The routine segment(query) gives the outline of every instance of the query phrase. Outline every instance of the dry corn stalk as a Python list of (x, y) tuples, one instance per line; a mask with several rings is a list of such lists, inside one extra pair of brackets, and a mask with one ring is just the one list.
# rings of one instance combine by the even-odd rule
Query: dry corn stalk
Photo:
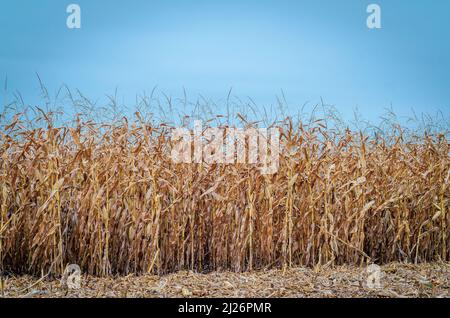
[(290, 122), (278, 124), (282, 132), (280, 166), (276, 175), (262, 176), (254, 166), (242, 164), (217, 165), (197, 164), (173, 164), (169, 154), (171, 144), (170, 131), (165, 125), (153, 126), (139, 118), (131, 126), (126, 120), (107, 126), (79, 120), (76, 127), (54, 127), (50, 119), (45, 128), (19, 129), (20, 116), (16, 116), (11, 124), (2, 132), (0, 144), (0, 256), (2, 268), (19, 273), (40, 273), (48, 271), (61, 274), (65, 264), (80, 264), (84, 272), (100, 275), (154, 272), (159, 274), (184, 269), (205, 270), (228, 269), (239, 271), (262, 267), (328, 264), (359, 264), (367, 262), (416, 261), (449, 260), (449, 154), (450, 148), (446, 137), (424, 135), (416, 138), (370, 139), (358, 132), (328, 133), (324, 127), (300, 125), (296, 128)]

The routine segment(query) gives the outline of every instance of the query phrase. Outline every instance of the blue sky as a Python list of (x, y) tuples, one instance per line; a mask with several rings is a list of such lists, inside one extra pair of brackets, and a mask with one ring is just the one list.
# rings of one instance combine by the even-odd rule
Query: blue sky
[[(447, 119), (450, 113), (450, 0), (369, 0), (297, 0), (293, 1), (241, 0), (193, 0), (187, 1), (165, 0), (132, 0), (128, 1), (84, 0), (63, 1), (49, 0), (2, 0), (0, 4), (0, 80), (8, 78), (8, 99), (13, 91), (20, 91), (26, 103), (39, 104), (39, 86), (35, 73), (39, 74), (50, 93), (54, 95), (62, 83), (81, 91), (94, 100), (100, 100), (118, 88), (118, 94), (125, 103), (134, 103), (136, 93), (150, 92), (156, 84), (159, 90), (175, 97), (183, 96), (183, 86), (192, 100), (200, 95), (214, 99), (225, 99), (231, 86), (234, 94), (240, 97), (250, 96), (258, 105), (274, 104), (282, 89), (288, 103), (288, 110), (294, 113), (305, 103), (318, 103), (321, 97), (326, 103), (334, 105), (347, 118), (356, 106), (363, 116), (371, 119), (381, 115), (390, 105), (399, 116), (408, 116), (411, 111), (433, 113), (441, 111)], [(382, 30), (371, 30), (366, 27), (366, 6), (371, 3), (380, 4), (382, 11)], [(66, 6), (75, 2), (81, 6), (82, 29), (70, 31), (66, 26)]]

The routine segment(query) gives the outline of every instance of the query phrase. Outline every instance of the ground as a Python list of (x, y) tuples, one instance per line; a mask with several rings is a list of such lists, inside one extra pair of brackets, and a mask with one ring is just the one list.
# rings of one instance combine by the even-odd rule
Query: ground
[(11, 277), (6, 279), (3, 293), (4, 297), (164, 297), (247, 297), (251, 298), (256, 297), (266, 298), (273, 297), (441, 297), (450, 298), (450, 263), (417, 265), (403, 264), (390, 264), (381, 267), (382, 276), (380, 280), (381, 288), (368, 288), (367, 283), (367, 275), (366, 268), (344, 266), (340, 267), (298, 268), (284, 270), (268, 270), (243, 273), (217, 272), (206, 274), (193, 273), (184, 271), (160, 277), (151, 275), (139, 276), (130, 276), (114, 278), (99, 278), (83, 275), (80, 289), (64, 289), (59, 280), (46, 280), (27, 276)]

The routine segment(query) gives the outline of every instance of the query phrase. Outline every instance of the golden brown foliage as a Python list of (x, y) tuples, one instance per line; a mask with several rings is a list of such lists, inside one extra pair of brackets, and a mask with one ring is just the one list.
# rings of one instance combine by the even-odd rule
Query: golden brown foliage
[(423, 262), (449, 259), (449, 190), (450, 146), (445, 136), (422, 136), (418, 138), (404, 138), (400, 133), (389, 140), (380, 137), (371, 139), (361, 133), (348, 131), (331, 133), (321, 126), (295, 126), (289, 121), (280, 124), (282, 149), (278, 174), (262, 176), (257, 169), (249, 165), (174, 164), (169, 155), (171, 140), (169, 127), (162, 125), (156, 127), (138, 120), (131, 125), (125, 120), (109, 126), (80, 121), (73, 127), (54, 127), (49, 119), (46, 128), (20, 129), (20, 115), (2, 132), (0, 144), (0, 196), (1, 218), (0, 260), (4, 270), (20, 273), (62, 273), (66, 264), (77, 263), (87, 273), (98, 275), (137, 273), (165, 273), (184, 269), (203, 270), (227, 269), (236, 271), (277, 266), (288, 267), (299, 265), (385, 263), (393, 261)]

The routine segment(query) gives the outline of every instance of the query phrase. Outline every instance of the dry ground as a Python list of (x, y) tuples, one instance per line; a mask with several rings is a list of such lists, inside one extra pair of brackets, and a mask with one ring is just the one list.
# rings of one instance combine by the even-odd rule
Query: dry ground
[(350, 267), (346, 266), (330, 268), (323, 267), (314, 269), (300, 268), (285, 270), (270, 270), (244, 273), (216, 272), (208, 274), (201, 274), (184, 271), (160, 277), (151, 275), (141, 276), (132, 276), (113, 278), (97, 278), (89, 276), (83, 276), (81, 289), (77, 290), (66, 290), (62, 288), (59, 280), (45, 280), (25, 276), (10, 278), (5, 281), (4, 297), (11, 297), (238, 297), (385, 297), (441, 297), (450, 298), (450, 263), (445, 263), (435, 264), (412, 265), (406, 264), (392, 264), (383, 266), (382, 288), (377, 290), (371, 289), (366, 286), (366, 273), (364, 268)]

